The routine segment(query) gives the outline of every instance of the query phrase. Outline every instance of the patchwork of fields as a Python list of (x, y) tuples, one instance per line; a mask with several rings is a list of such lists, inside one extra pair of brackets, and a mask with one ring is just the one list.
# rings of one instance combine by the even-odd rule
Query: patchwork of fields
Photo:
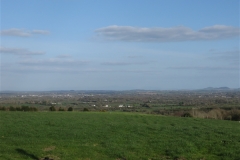
[(207, 119), (187, 118), (165, 116), (161, 116), (133, 113), (103, 112), (104, 113), (90, 112), (0, 112), (0, 159), (8, 160), (15, 159), (21, 160), (32, 159), (43, 159), (46, 157), (56, 160), (60, 159), (65, 160), (86, 159), (108, 159), (119, 160), (144, 159), (148, 160), (167, 159), (202, 159), (207, 160), (211, 159), (240, 160), (239, 150), (240, 146), (240, 123), (235, 121), (211, 120)]

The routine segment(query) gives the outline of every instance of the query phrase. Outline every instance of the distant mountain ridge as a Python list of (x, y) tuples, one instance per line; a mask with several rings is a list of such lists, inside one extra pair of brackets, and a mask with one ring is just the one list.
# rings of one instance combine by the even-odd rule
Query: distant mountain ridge
[(208, 87), (203, 89), (204, 90), (230, 90), (230, 88), (228, 87), (220, 87), (216, 88), (212, 87)]

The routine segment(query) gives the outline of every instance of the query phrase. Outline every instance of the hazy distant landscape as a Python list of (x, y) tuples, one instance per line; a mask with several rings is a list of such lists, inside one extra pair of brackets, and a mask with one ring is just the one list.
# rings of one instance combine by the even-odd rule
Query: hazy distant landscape
[(175, 116), (188, 116), (192, 117), (213, 119), (240, 120), (240, 89), (231, 89), (227, 87), (215, 88), (208, 88), (197, 90), (182, 90), (178, 91), (172, 90), (161, 91), (145, 90), (115, 91), (77, 91), (73, 90), (69, 91), (56, 91), (34, 92), (1, 92), (0, 95), (1, 100), (0, 105), (0, 109), (3, 111), (24, 111), (23, 107), (27, 111), (26, 107), (31, 108), (30, 111), (69, 111), (69, 107), (71, 111), (82, 111), (105, 112), (137, 112), (149, 114), (155, 114)]

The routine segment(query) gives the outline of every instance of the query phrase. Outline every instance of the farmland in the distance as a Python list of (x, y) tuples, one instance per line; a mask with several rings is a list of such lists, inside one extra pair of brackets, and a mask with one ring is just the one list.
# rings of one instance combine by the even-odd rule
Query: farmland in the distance
[(43, 159), (46, 157), (56, 160), (60, 159), (64, 160), (85, 159), (110, 159), (119, 160), (144, 159), (148, 160), (167, 159), (188, 159), (217, 160), (221, 159), (228, 160), (236, 160), (240, 159), (239, 149), (240, 145), (240, 123), (235, 121), (231, 121), (207, 119), (178, 117), (167, 116), (147, 114), (115, 112), (0, 112), (0, 151), (0, 159), (7, 160), (16, 159), (20, 160), (33, 159)]

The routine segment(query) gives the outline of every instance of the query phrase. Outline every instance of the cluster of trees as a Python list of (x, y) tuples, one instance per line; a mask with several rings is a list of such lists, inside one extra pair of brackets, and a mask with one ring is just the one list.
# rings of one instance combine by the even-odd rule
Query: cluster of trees
[[(67, 109), (61, 107), (57, 108), (55, 106), (51, 106), (49, 109), (49, 111), (73, 111), (73, 107), (70, 107)], [(89, 109), (87, 108), (83, 108), (82, 112), (83, 111), (89, 111)]]
[(227, 110), (219, 108), (214, 108), (216, 109), (212, 109), (206, 112), (207, 111), (201, 110), (197, 110), (193, 112), (194, 116), (193, 114), (194, 117), (198, 117), (214, 119), (231, 120), (236, 121), (240, 121), (240, 110), (238, 109), (234, 109), (234, 108), (230, 110)]
[(70, 107), (67, 109), (60, 107), (57, 109), (56, 107), (52, 106), (49, 108), (49, 111), (73, 111), (73, 107)]
[(39, 110), (35, 107), (31, 107), (24, 105), (20, 106), (22, 107), (12, 107), (14, 106), (6, 107), (0, 107), (0, 110), (5, 111), (37, 111)]
[(197, 118), (214, 119), (229, 120), (236, 121), (240, 121), (240, 110), (238, 109), (233, 109), (227, 110), (219, 108), (212, 108), (208, 110), (203, 108), (198, 108), (200, 109), (185, 109), (167, 110), (160, 109), (156, 110), (154, 110), (150, 113), (154, 114), (169, 115), (181, 117), (193, 117)]
[(5, 107), (0, 107), (1, 112), (2, 111), (6, 111), (8, 109)]

